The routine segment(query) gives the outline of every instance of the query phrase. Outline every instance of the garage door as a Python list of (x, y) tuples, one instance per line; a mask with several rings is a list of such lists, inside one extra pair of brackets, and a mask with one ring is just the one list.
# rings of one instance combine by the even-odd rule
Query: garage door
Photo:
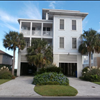
[(59, 57), (59, 62), (74, 63), (77, 63), (77, 55), (72, 55), (64, 54), (60, 54)]

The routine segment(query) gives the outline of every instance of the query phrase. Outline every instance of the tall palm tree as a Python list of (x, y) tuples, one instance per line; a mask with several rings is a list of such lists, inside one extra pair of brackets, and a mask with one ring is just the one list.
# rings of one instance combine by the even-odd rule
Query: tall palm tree
[(7, 47), (9, 51), (10, 49), (13, 50), (13, 60), (12, 71), (12, 75), (14, 75), (14, 71), (15, 61), (15, 52), (17, 48), (22, 49), (20, 50), (24, 49), (25, 45), (25, 41), (23, 37), (23, 34), (18, 34), (20, 33), (13, 31), (8, 32), (10, 33), (6, 33), (5, 38), (3, 40), (3, 45), (6, 49)]
[(78, 51), (82, 54), (89, 54), (89, 66), (91, 69), (91, 53), (98, 52), (96, 53), (100, 53), (100, 38), (99, 40), (100, 36), (97, 32), (98, 31), (92, 30), (94, 29), (90, 29), (87, 31), (83, 31), (85, 32), (81, 35), (82, 39), (82, 42), (80, 46), (79, 47)]
[(48, 63), (50, 63), (52, 60), (52, 56), (51, 58), (52, 54), (52, 48), (51, 50), (49, 46), (47, 46), (47, 42), (44, 40), (39, 39), (35, 39), (33, 41), (32, 39), (31, 45), (32, 46), (27, 49), (27, 55), (26, 56), (29, 63), (29, 64), (33, 64), (38, 67), (42, 67)]

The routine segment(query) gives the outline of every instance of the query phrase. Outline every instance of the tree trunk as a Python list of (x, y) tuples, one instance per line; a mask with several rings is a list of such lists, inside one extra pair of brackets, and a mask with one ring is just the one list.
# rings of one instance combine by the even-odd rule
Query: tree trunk
[(12, 75), (14, 75), (14, 71), (15, 61), (15, 48), (13, 51), (13, 60), (12, 71)]
[(91, 52), (89, 52), (89, 68), (91, 68)]

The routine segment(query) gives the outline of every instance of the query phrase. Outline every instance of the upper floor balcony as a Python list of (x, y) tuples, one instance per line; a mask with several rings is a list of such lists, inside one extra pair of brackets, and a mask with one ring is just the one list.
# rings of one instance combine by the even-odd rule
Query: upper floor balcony
[(22, 22), (21, 24), (20, 31), (24, 36), (25, 37), (31, 37), (29, 36), (34, 37), (43, 37), (52, 38), (53, 37), (53, 33), (52, 29), (53, 31), (52, 27), (52, 23), (40, 23), (26, 22)]

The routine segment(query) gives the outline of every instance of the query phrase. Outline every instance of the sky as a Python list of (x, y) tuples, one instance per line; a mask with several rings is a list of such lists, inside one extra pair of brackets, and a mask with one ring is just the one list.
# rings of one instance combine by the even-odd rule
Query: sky
[[(44, 8), (51, 9), (55, 9), (72, 10), (77, 10), (81, 12), (85, 12), (89, 13), (87, 17), (83, 20), (83, 25), (82, 23), (83, 27), (82, 25), (83, 30), (89, 30), (87, 29), (91, 28), (99, 32), (100, 32), (100, 1), (0, 1), (0, 50), (2, 50), (8, 53), (9, 54), (13, 55), (13, 51), (12, 50), (8, 50), (3, 47), (3, 40), (6, 33), (9, 33), (9, 31), (15, 31), (19, 32), (19, 24), (17, 20), (19, 18), (37, 19), (42, 19), (42, 9)], [(16, 58), (15, 64), (15, 68), (17, 68), (18, 51), (18, 48), (16, 51), (16, 55), (15, 60)]]

